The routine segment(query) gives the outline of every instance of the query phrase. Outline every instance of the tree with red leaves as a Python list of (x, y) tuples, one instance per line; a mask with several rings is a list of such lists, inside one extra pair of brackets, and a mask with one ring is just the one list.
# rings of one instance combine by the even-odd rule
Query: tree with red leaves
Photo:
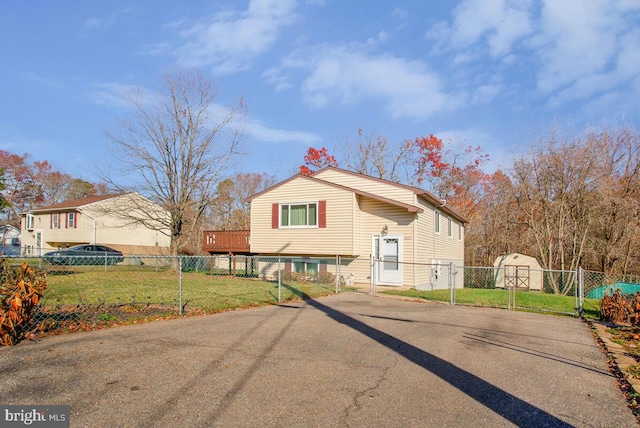
[(58, 203), (63, 201), (106, 192), (105, 185), (97, 185), (78, 179), (74, 179), (68, 174), (53, 169), (52, 165), (47, 161), (32, 161), (29, 154), (18, 155), (0, 149), (0, 168), (4, 180), (3, 198), (7, 204), (3, 209), (9, 223), (16, 226), (20, 225), (19, 213), (43, 206)]
[(322, 168), (328, 166), (337, 166), (338, 164), (334, 156), (330, 155), (326, 147), (322, 147), (320, 150), (310, 147), (304, 157), (305, 164), (299, 167), (299, 173), (303, 175), (310, 175)]
[(484, 192), (486, 183), (491, 177), (482, 170), (483, 165), (488, 159), (488, 155), (483, 154), (480, 147), (467, 147), (462, 153), (455, 153), (450, 150), (445, 150), (443, 141), (432, 134), (427, 137), (419, 137), (409, 142), (413, 147), (413, 151), (418, 155), (414, 158), (415, 174), (417, 184), (429, 184), (430, 190), (449, 204), (460, 211), (464, 215), (468, 217), (472, 216)]

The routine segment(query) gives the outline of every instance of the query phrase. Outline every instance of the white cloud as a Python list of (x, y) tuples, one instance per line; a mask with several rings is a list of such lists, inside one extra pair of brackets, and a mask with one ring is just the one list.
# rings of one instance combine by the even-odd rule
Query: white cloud
[(288, 80), (288, 76), (284, 74), (277, 68), (272, 68), (265, 71), (262, 75), (266, 80), (270, 84), (274, 85), (276, 92), (281, 92), (292, 88), (293, 84)]
[(142, 86), (117, 83), (113, 82), (109, 82), (97, 85), (96, 90), (91, 93), (91, 97), (94, 102), (98, 104), (108, 106), (120, 108), (127, 108), (131, 107), (130, 98), (138, 99), (146, 104), (157, 102), (159, 98), (158, 94)]
[(498, 96), (504, 89), (504, 85), (500, 84), (488, 84), (484, 85), (481, 85), (474, 89), (471, 95), (470, 103), (474, 104), (485, 104), (490, 102)]
[(65, 88), (63, 84), (59, 82), (44, 76), (38, 73), (34, 72), (26, 72), (21, 74), (21, 78), (35, 82), (40, 83), (53, 89), (58, 89)]
[(409, 14), (406, 9), (399, 7), (393, 10), (391, 14), (392, 17), (402, 21), (406, 20), (409, 18)]
[(424, 63), (401, 58), (388, 54), (372, 54), (368, 52), (368, 45), (360, 46), (354, 44), (350, 46), (309, 47), (293, 53), (284, 59), (280, 68), (271, 70), (269, 74), (272, 83), (283, 84), (296, 70), (308, 73), (301, 83), (301, 89), (304, 100), (309, 105), (316, 108), (323, 108), (333, 103), (352, 105), (370, 100), (377, 100), (386, 107), (391, 116), (421, 119), (429, 117), (439, 111), (456, 109), (462, 106), (464, 97), (446, 92), (436, 72), (429, 70)]
[(94, 17), (90, 17), (85, 20), (84, 25), (87, 28), (95, 30), (101, 30), (106, 29), (112, 27), (122, 20), (124, 16), (129, 14), (135, 10), (132, 8), (124, 8), (126, 9), (121, 9), (114, 12), (105, 17), (100, 18)]
[(440, 48), (465, 49), (483, 41), (487, 43), (491, 56), (496, 57), (502, 56), (511, 52), (513, 44), (531, 33), (532, 29), (530, 0), (464, 0), (453, 10), (453, 21), (451, 25), (446, 22), (442, 21), (433, 26), (427, 34), (427, 38), (435, 40)]
[(544, 93), (549, 93), (570, 84), (580, 77), (602, 71), (615, 54), (616, 44), (616, 35), (611, 26), (615, 21), (609, 5), (599, 2), (585, 2), (581, 0), (565, 0), (561, 2), (553, 1), (545, 2), (541, 16), (542, 25), (539, 34), (533, 39), (533, 43), (543, 62), (542, 67), (538, 74), (538, 87)]
[[(228, 107), (217, 103), (212, 103), (209, 107), (211, 123), (216, 125), (232, 117), (236, 118), (230, 124), (230, 131), (243, 133), (252, 137), (257, 141), (274, 143), (285, 142), (299, 142), (310, 145), (321, 141), (320, 137), (314, 134), (301, 131), (273, 128), (266, 125), (261, 121), (256, 119), (239, 115)], [(134, 99), (148, 105), (158, 104), (162, 102), (160, 94), (142, 86), (109, 82), (97, 85), (98, 89), (91, 94), (92, 100), (98, 104), (124, 109), (130, 108), (131, 104), (129, 100)]]
[(321, 137), (314, 134), (301, 131), (289, 130), (268, 127), (261, 122), (256, 120), (249, 120), (245, 129), (245, 134), (252, 136), (256, 141), (272, 143), (295, 142), (299, 142), (308, 145), (313, 145), (322, 141)]
[(217, 14), (211, 22), (201, 23), (195, 25), (181, 34), (186, 41), (183, 45), (175, 50), (180, 63), (190, 66), (211, 66), (215, 72), (220, 74), (229, 73), (249, 68), (253, 60), (270, 49), (277, 40), (283, 28), (295, 22), (296, 18), (295, 10), (296, 6), (295, 0), (251, 0), (246, 11), (227, 11)]
[[(475, 85), (494, 86), (481, 81), (490, 80), (489, 73), (499, 72), (504, 82), (509, 81), (513, 87), (522, 87), (526, 79), (535, 79), (538, 93), (545, 97), (551, 107), (559, 107), (582, 99), (591, 103), (590, 97), (612, 99), (618, 96), (605, 96), (608, 91), (618, 94), (624, 86), (633, 88), (632, 81), (640, 75), (640, 33), (637, 29), (637, 21), (640, 15), (640, 0), (625, 0), (614, 2), (591, 0), (464, 0), (453, 10), (451, 21), (440, 21), (427, 32), (427, 38), (435, 40), (436, 48), (434, 52), (451, 54), (449, 64), (458, 75), (476, 76), (471, 80), (463, 80), (462, 87), (468, 87), (470, 82)], [(516, 75), (506, 74), (525, 63), (528, 67)], [(471, 102), (479, 99), (472, 94)]]
[(540, 34), (531, 41), (543, 62), (538, 74), (538, 88), (542, 93), (551, 95), (549, 102), (551, 106), (558, 106), (567, 102), (595, 97), (610, 100), (619, 97), (621, 86), (627, 85), (640, 75), (640, 31), (635, 28), (634, 21), (627, 18), (640, 11), (640, 2), (623, 2), (618, 4), (599, 2), (584, 2), (580, 0), (568, 0), (561, 2), (547, 0), (542, 11)]

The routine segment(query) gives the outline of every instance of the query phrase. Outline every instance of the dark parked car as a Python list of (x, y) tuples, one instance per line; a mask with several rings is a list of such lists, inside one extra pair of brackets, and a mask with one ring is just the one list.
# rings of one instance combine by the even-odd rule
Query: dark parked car
[(100, 245), (83, 244), (67, 248), (67, 249), (48, 252), (43, 255), (43, 259), (51, 264), (62, 265), (102, 265), (107, 264), (112, 265), (123, 261), (123, 253), (119, 251), (106, 246)]

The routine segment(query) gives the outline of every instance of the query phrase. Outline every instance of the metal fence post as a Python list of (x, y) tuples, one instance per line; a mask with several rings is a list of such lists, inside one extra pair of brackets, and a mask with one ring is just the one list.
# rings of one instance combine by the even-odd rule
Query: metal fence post
[(179, 261), (179, 314), (183, 316), (183, 309), (182, 298), (183, 300), (182, 291), (182, 267), (183, 269), (182, 261), (182, 257), (180, 256), (178, 257)]
[[(509, 272), (509, 268), (507, 265), (504, 270), (505, 285), (507, 289), (507, 309), (511, 311), (515, 311), (516, 307), (516, 286), (515, 281), (507, 282), (506, 279)], [(517, 275), (517, 271), (515, 271), (513, 275)]]
[[(456, 276), (458, 273), (458, 267), (455, 266), (452, 261), (451, 265), (452, 271), (453, 292), (453, 303), (455, 306), (456, 302)], [(462, 267), (463, 271), (464, 273), (464, 267)]]
[(374, 296), (376, 295), (376, 288), (375, 284), (377, 280), (376, 275), (375, 277), (378, 267), (378, 261), (372, 254), (371, 262), (370, 287), (370, 294)]
[(278, 303), (282, 302), (281, 301), (281, 258), (282, 257), (278, 256)]
[(448, 281), (450, 292), (450, 305), (454, 305), (454, 285), (452, 279), (452, 262), (449, 263), (448, 274)]
[(583, 318), (584, 304), (584, 270), (579, 266), (577, 271), (578, 279), (578, 285), (577, 289), (578, 299), (578, 314), (580, 318)]
[(335, 285), (336, 289), (335, 290), (336, 294), (339, 293), (340, 285), (340, 256), (336, 254), (336, 268), (335, 281)]

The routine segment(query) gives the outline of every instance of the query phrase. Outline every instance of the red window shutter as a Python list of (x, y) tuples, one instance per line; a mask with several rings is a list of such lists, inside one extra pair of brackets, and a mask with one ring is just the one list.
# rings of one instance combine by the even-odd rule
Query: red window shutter
[(291, 262), (285, 262), (285, 271), (289, 271), (289, 273), (292, 269), (292, 265)]
[(53, 214), (50, 214), (50, 229), (54, 228), (53, 227)]
[(74, 222), (73, 221), (74, 225), (74, 228), (77, 228), (78, 217), (78, 213), (74, 212), (73, 214)]
[(328, 267), (326, 263), (321, 263), (319, 266), (319, 271), (322, 273), (326, 273), (328, 271)]
[(65, 228), (68, 228), (68, 213), (65, 213)]
[(319, 200), (318, 219), (318, 227), (321, 228), (326, 228), (326, 200), (321, 200), (320, 202)]
[(278, 229), (279, 227), (279, 205), (278, 203), (274, 203), (273, 205), (272, 203), (272, 228), (274, 229)]

